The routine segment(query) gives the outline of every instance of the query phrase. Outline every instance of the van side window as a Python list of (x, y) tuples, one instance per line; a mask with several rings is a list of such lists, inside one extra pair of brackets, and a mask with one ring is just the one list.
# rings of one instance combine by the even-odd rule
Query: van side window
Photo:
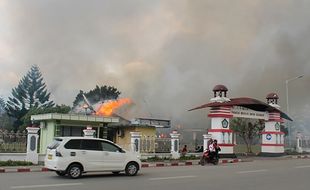
[(81, 149), (81, 145), (80, 147), (81, 143), (81, 140), (77, 139), (74, 139), (70, 140), (63, 146), (67, 149)]
[(59, 146), (62, 141), (62, 139), (56, 138), (55, 138), (52, 143), (48, 146), (46, 147), (49, 149), (55, 149)]
[(98, 151), (102, 151), (102, 149), (100, 141), (96, 140), (82, 140), (81, 148), (84, 150), (91, 150)]
[(120, 148), (108, 142), (101, 141), (102, 150), (104, 151), (113, 152), (119, 152), (120, 150)]

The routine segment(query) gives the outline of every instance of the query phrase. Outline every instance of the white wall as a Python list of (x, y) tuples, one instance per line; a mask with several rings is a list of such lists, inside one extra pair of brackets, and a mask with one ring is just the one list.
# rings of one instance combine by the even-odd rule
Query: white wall
[(0, 153), (0, 161), (6, 161), (10, 160), (17, 161), (25, 161), (26, 159), (26, 153)]

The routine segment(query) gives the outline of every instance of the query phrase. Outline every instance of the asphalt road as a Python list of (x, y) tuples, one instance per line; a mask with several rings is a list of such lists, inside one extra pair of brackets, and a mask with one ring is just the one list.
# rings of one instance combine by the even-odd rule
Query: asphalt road
[(0, 190), (11, 190), (15, 189), (36, 190), (78, 190), (82, 189), (97, 190), (156, 190), (160, 189), (165, 190), (194, 190), (198, 189), (217, 190), (253, 190), (257, 189), (262, 190), (310, 190), (310, 159), (293, 159), (291, 160), (259, 160), (252, 162), (229, 164), (214, 166), (210, 165), (206, 166), (186, 166), (155, 168), (143, 168), (141, 172), (136, 176), (132, 177), (128, 177), (124, 175), (115, 176), (107, 173), (93, 174), (86, 175), (80, 179), (74, 180), (64, 177), (59, 177), (52, 172), (11, 173), (6, 173), (0, 174)]

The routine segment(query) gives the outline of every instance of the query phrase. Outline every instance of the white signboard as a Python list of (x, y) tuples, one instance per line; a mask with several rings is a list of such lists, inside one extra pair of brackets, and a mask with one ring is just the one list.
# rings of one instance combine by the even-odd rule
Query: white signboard
[(171, 126), (170, 120), (159, 119), (145, 118), (136, 118), (132, 120), (131, 119), (131, 124), (142, 125), (153, 126), (157, 128), (170, 128)]
[(232, 109), (232, 111), (233, 117), (246, 118), (261, 119), (268, 120), (269, 117), (268, 112), (264, 112), (256, 111), (243, 107), (239, 106), (234, 106)]

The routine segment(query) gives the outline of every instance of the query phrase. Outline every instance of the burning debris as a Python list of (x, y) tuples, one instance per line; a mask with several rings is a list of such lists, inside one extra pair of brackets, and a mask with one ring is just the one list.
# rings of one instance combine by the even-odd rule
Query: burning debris
[(111, 116), (114, 111), (119, 108), (125, 104), (130, 104), (133, 102), (128, 98), (120, 98), (122, 99), (114, 100), (110, 100), (106, 101), (102, 104), (101, 104), (99, 108), (96, 112), (95, 114), (97, 115), (106, 116)]
[(78, 107), (74, 109), (76, 113), (77, 112), (84, 112), (87, 114), (92, 114), (100, 116), (110, 116), (118, 109), (126, 104), (130, 104), (132, 103), (131, 99), (127, 98), (122, 98), (118, 99), (101, 101), (96, 103), (91, 104), (90, 102), (84, 94), (83, 93), (83, 97), (84, 101), (80, 103)]

